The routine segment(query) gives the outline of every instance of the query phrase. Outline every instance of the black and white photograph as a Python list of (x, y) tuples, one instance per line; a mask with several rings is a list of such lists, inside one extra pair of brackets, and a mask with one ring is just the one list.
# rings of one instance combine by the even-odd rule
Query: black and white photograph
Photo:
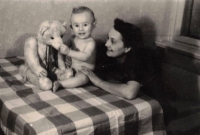
[(0, 135), (200, 135), (200, 0), (0, 0)]

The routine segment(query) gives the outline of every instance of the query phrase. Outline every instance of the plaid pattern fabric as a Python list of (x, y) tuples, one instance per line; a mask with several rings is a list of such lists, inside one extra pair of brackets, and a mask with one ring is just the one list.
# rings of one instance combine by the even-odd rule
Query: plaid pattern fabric
[(12, 57), (14, 58), (0, 59), (0, 125), (5, 134), (28, 135), (61, 135), (65, 134), (70, 135), (92, 135), (90, 134), (100, 135), (166, 135), (163, 119), (163, 114), (162, 109), (157, 101), (143, 94), (139, 94), (137, 99), (131, 100), (125, 100), (110, 94), (94, 86), (88, 86), (70, 89), (64, 89), (54, 93), (50, 91), (41, 91), (40, 89), (29, 83), (24, 84), (18, 70), (19, 65), (23, 63), (23, 58), (19, 57)]

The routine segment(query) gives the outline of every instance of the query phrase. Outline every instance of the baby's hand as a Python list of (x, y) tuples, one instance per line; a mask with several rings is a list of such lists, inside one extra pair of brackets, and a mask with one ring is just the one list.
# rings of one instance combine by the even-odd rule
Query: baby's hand
[(68, 46), (64, 45), (61, 45), (59, 49), (59, 51), (63, 54), (68, 55), (70, 50)]
[(63, 80), (67, 79), (71, 77), (73, 77), (73, 70), (71, 68), (67, 68), (66, 70), (59, 73), (57, 75), (58, 80)]

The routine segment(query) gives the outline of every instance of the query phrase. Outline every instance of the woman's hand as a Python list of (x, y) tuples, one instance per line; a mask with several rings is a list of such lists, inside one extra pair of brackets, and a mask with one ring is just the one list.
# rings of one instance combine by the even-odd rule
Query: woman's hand
[(82, 66), (82, 69), (80, 71), (88, 76), (90, 80), (93, 84), (97, 86), (103, 90), (104, 90), (110, 93), (123, 98), (131, 100), (135, 98), (136, 97), (138, 92), (140, 88), (140, 84), (138, 82), (131, 80), (126, 83), (119, 83), (118, 81), (118, 83), (106, 81), (101, 80), (99, 77), (94, 74), (91, 70), (87, 68)]
[(82, 65), (82, 69), (80, 71), (88, 76), (90, 80), (95, 86), (99, 86), (102, 81), (99, 77), (94, 74), (91, 70), (83, 66)]

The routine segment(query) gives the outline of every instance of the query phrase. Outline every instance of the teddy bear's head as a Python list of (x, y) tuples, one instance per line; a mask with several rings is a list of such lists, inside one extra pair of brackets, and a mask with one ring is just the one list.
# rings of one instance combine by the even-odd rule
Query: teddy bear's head
[(63, 44), (63, 42), (62, 38), (66, 32), (67, 28), (66, 23), (64, 23), (62, 24), (61, 22), (54, 20), (50, 21), (45, 21), (40, 25), (39, 30), (37, 35), (38, 41), (44, 44), (48, 45), (52, 45), (54, 48), (58, 50), (61, 44)]

